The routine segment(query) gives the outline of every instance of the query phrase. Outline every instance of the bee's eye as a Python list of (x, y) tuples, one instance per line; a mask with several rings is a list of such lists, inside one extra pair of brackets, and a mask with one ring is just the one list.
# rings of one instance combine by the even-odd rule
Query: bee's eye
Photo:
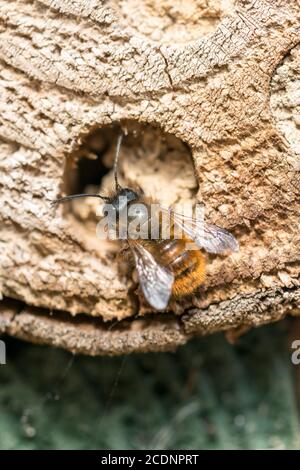
[(129, 202), (133, 201), (137, 199), (138, 199), (138, 194), (134, 191), (129, 188), (124, 188), (126, 189), (122, 189), (122, 190), (119, 194), (119, 196), (126, 197), (126, 200)]

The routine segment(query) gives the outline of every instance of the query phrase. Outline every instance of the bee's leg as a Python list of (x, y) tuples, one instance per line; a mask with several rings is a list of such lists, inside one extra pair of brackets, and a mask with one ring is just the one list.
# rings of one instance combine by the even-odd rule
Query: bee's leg
[(169, 299), (168, 309), (172, 311), (175, 315), (180, 315), (182, 314), (184, 310), (181, 305), (178, 301), (178, 300), (171, 297), (170, 301)]
[(131, 251), (128, 245), (124, 245), (119, 251), (117, 255), (117, 262), (127, 262), (131, 261), (132, 257)]
[(124, 244), (121, 248), (119, 252), (117, 254), (116, 258), (118, 266), (118, 270), (120, 275), (125, 277), (130, 278), (134, 264), (134, 263), (131, 251), (129, 247), (129, 246)]
[(134, 297), (136, 304), (136, 312), (134, 316), (133, 315), (134, 320), (140, 316), (140, 309), (143, 304), (143, 295), (139, 285), (137, 273), (133, 262), (132, 269), (132, 273), (131, 271), (133, 284), (131, 291), (131, 295)]
[(129, 281), (128, 295), (132, 303), (134, 312), (132, 316), (133, 320), (139, 316), (140, 297), (140, 291), (138, 285), (138, 280), (137, 275), (135, 269), (134, 259), (130, 248), (128, 244), (124, 244), (120, 250), (117, 254), (117, 258), (119, 273), (128, 279)]

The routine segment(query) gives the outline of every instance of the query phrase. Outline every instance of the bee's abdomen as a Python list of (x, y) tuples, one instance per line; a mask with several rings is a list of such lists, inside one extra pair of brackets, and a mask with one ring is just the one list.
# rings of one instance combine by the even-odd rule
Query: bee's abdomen
[(161, 242), (160, 247), (163, 264), (171, 269), (175, 278), (172, 290), (172, 294), (176, 297), (192, 294), (203, 282), (205, 277), (205, 259), (202, 253), (198, 250), (187, 250), (186, 245), (187, 241), (182, 239), (180, 240), (175, 239), (173, 240), (165, 240)]

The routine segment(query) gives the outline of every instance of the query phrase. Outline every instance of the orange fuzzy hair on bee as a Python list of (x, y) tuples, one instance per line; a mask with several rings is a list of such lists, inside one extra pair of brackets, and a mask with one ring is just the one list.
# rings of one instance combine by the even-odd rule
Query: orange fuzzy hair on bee
[(205, 258), (203, 254), (198, 250), (189, 251), (190, 255), (184, 264), (183, 262), (184, 269), (180, 274), (176, 273), (175, 280), (172, 289), (172, 295), (178, 298), (186, 296), (191, 294), (201, 285), (202, 285), (205, 279)]
[(168, 240), (161, 240), (155, 245), (156, 250), (155, 250), (159, 260), (163, 266), (167, 266), (174, 274), (174, 282), (172, 288), (172, 296), (179, 298), (192, 294), (204, 281), (205, 277), (205, 258), (199, 249), (189, 249), (192, 242), (184, 236), (182, 239), (176, 239), (172, 238)]

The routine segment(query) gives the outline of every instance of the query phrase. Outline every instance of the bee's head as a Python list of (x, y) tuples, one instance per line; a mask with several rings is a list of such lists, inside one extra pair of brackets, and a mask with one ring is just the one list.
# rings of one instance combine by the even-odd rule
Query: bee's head
[(109, 202), (114, 208), (117, 214), (118, 214), (122, 211), (127, 208), (130, 203), (139, 199), (140, 195), (135, 191), (129, 188), (121, 188), (110, 200)]

